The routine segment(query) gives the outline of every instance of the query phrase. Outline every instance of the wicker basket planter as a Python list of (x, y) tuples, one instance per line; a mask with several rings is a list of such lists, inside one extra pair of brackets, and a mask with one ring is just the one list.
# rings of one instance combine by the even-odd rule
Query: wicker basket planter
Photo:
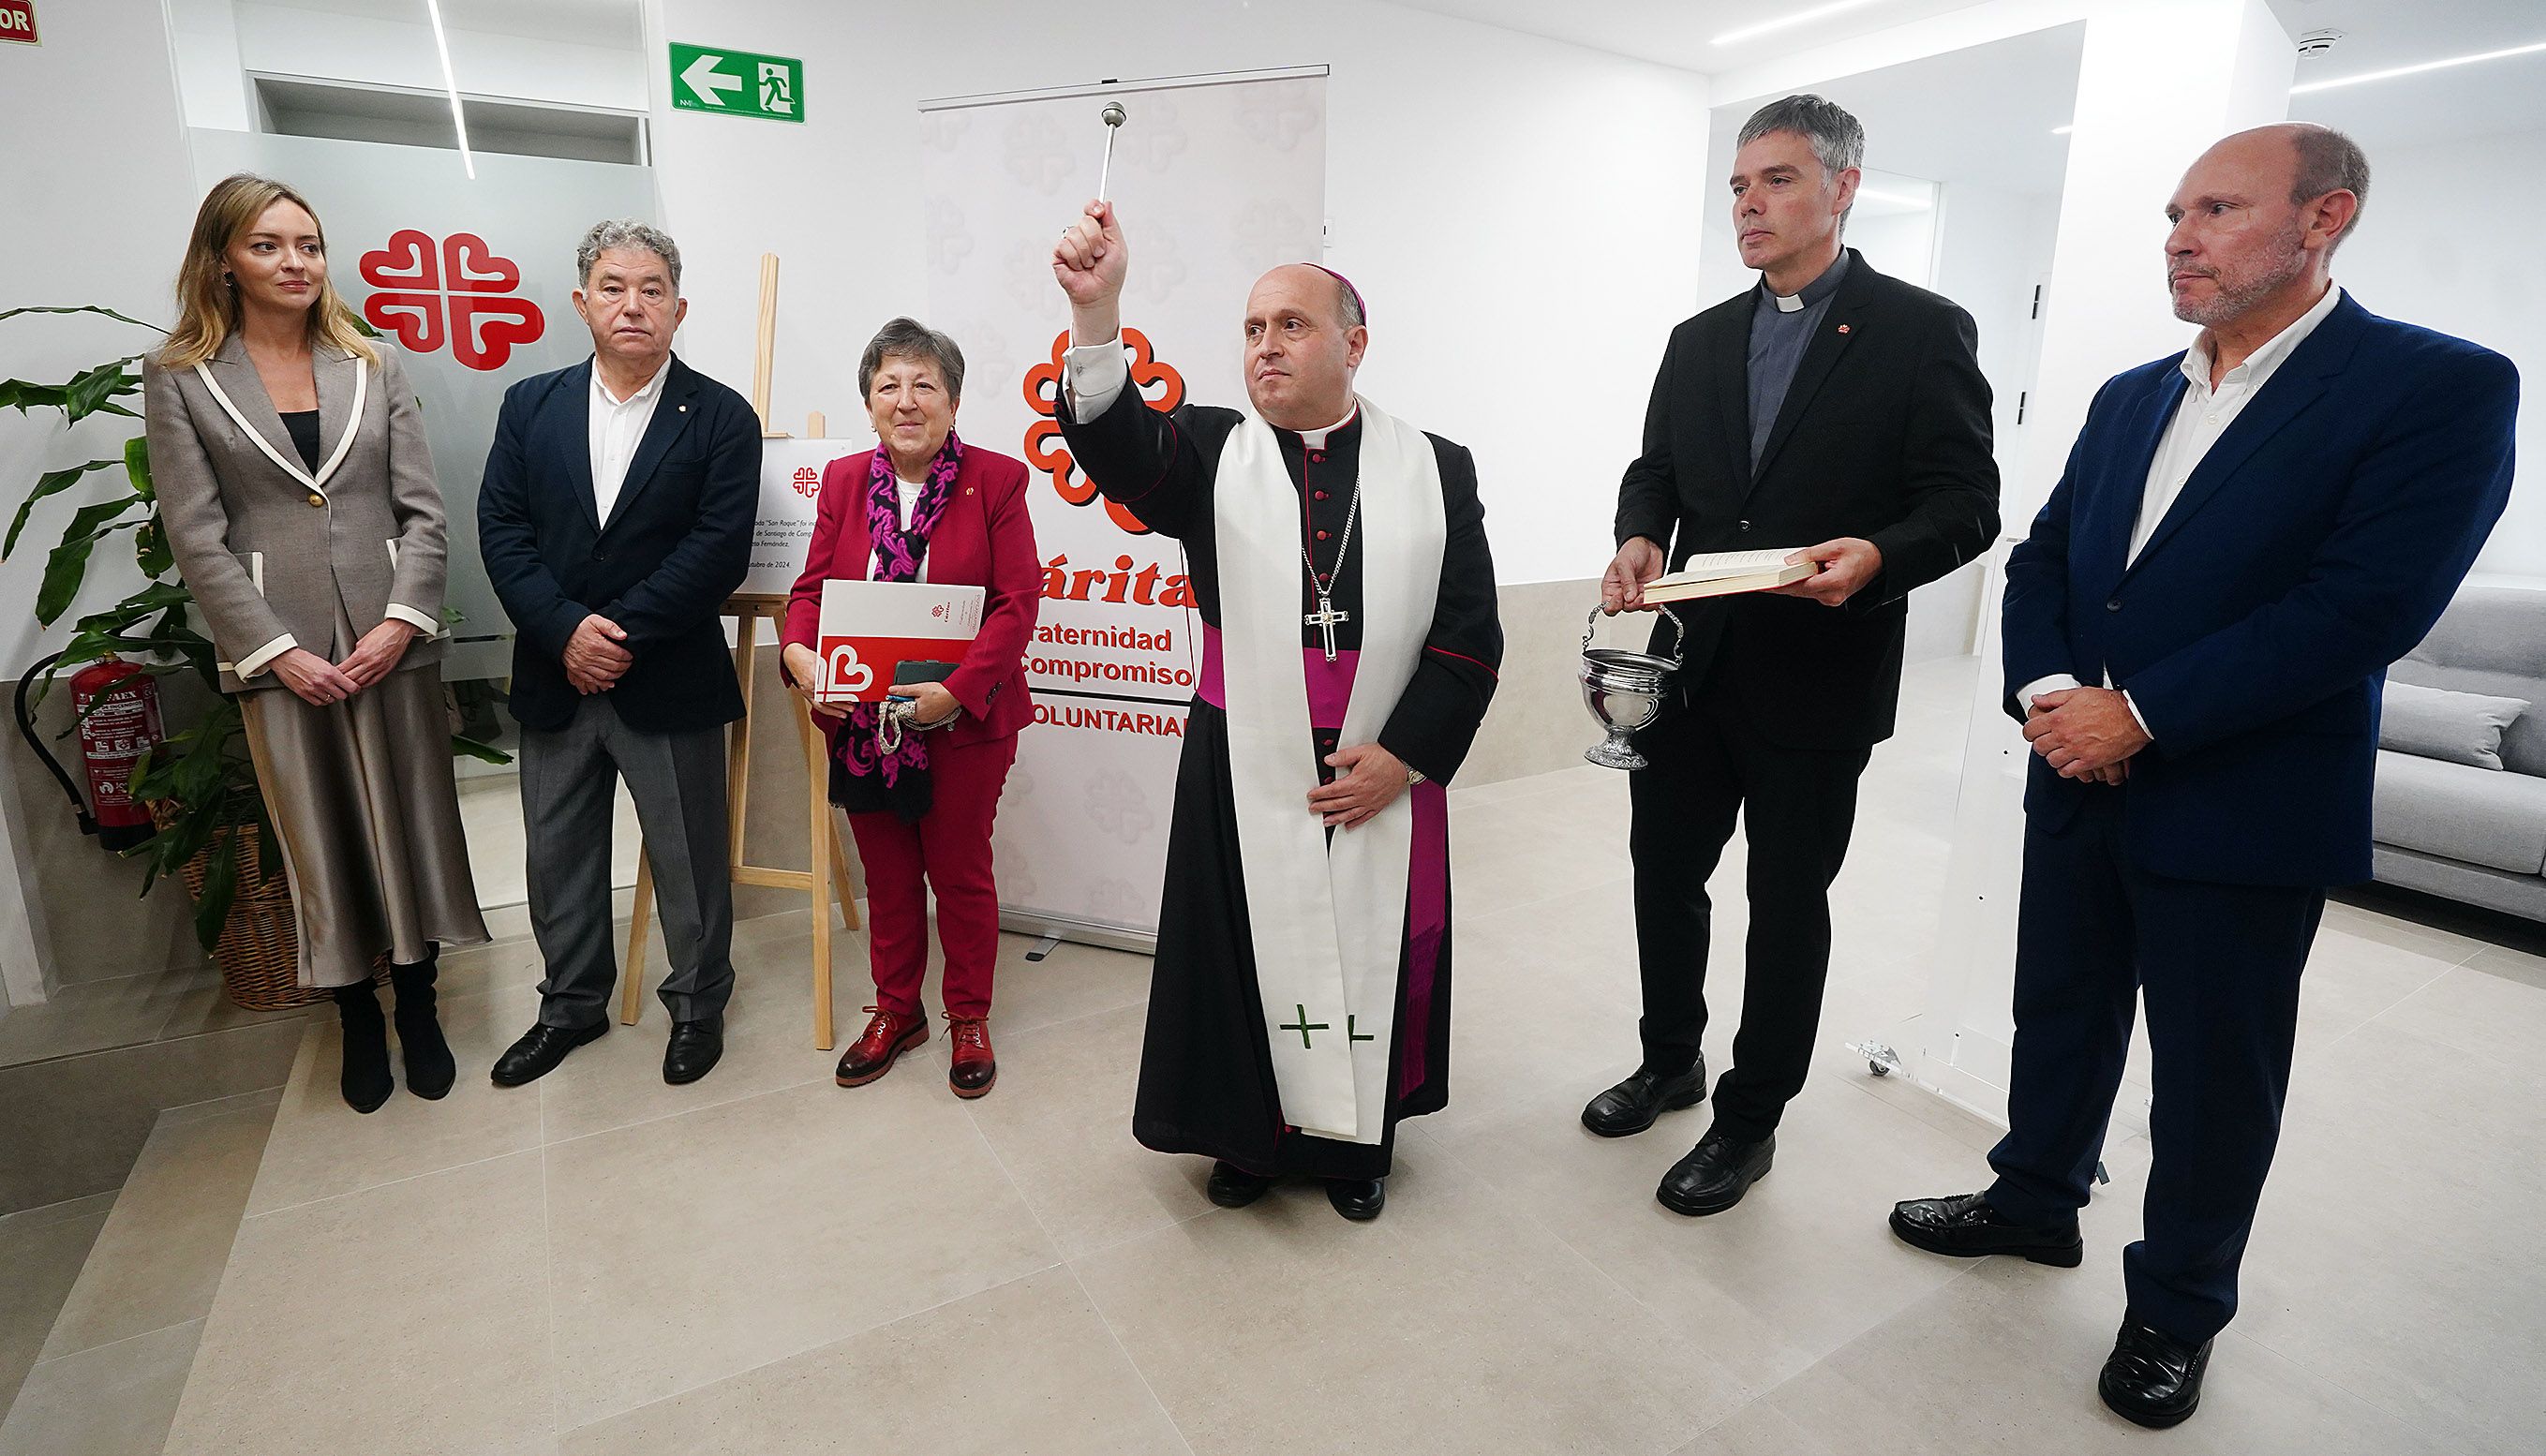
[[(228, 1000), (245, 1011), (274, 1011), (308, 1005), (329, 999), (330, 989), (298, 985), (297, 919), (288, 880), (281, 872), (260, 883), (257, 879), (259, 826), (249, 822), (225, 830), (192, 858), (180, 871), (190, 899), (200, 902), (212, 855), (226, 852), (235, 856), (237, 891), (213, 953)], [(375, 982), (387, 978), (385, 954), (376, 963)]]

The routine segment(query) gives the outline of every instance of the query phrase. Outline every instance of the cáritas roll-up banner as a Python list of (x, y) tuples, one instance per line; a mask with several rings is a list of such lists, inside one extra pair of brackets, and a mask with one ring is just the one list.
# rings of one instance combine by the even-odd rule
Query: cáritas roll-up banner
[(1154, 936), (1179, 749), (1200, 661), (1199, 625), (1179, 546), (1097, 494), (1054, 424), (1068, 311), (1051, 271), (1052, 242), (1097, 193), (1106, 145), (1105, 105), (1126, 109), (1107, 178), (1134, 258), (1122, 306), (1133, 379), (1152, 408), (1169, 409), (1189, 398), (1242, 408), (1241, 318), (1247, 289), (1266, 268), (1323, 255), (1325, 70), (1323, 66), (1107, 84), (922, 102), (928, 323), (952, 335), (968, 358), (960, 429), (967, 440), (1026, 460), (1031, 471), (1030, 505), (1044, 570), (1044, 601), (1026, 664), (1037, 707), (1001, 803), (994, 844), (1004, 925), (1144, 950)]

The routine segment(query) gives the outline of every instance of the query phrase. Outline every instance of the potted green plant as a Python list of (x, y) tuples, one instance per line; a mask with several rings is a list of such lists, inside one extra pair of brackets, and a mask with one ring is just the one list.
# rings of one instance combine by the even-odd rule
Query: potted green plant
[[(52, 627), (76, 598), (103, 543), (128, 531), (141, 585), (111, 606), (77, 619), (69, 644), (38, 674), (41, 694), (60, 675), (115, 654), (131, 659), (154, 676), (193, 675), (212, 697), (211, 709), (138, 761), (129, 780), (133, 798), (150, 805), (160, 832), (127, 854), (144, 862), (143, 896), (167, 877), (182, 878), (193, 900), (196, 938), (220, 965), (232, 998), (257, 1010), (324, 995), (298, 992), (293, 972), (298, 947), (271, 819), (246, 750), (238, 703), (220, 690), (216, 648), (188, 619), (193, 596), (178, 578), (151, 480), (146, 436), (126, 441), (121, 459), (101, 459), (42, 473), (20, 505), (0, 546), (0, 561), (14, 557), (37, 506), (99, 471), (122, 468), (129, 490), (75, 510), (46, 557), (35, 612), (40, 625)], [(120, 401), (141, 393), (137, 354), (95, 365), (58, 385), (0, 380), (0, 408), (60, 410), (67, 428), (98, 412), (140, 417)], [(24, 314), (96, 314), (143, 328), (155, 327), (99, 305), (0, 310), (0, 323)], [(510, 757), (487, 743), (454, 734), (453, 750), (501, 765)]]

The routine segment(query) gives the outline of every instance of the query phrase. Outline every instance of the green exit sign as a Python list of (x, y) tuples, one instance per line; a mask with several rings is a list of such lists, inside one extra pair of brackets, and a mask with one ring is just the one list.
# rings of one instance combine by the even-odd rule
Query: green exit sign
[(671, 43), (669, 46), (673, 103), (676, 109), (803, 123), (803, 62), (797, 58), (760, 54), (728, 48)]

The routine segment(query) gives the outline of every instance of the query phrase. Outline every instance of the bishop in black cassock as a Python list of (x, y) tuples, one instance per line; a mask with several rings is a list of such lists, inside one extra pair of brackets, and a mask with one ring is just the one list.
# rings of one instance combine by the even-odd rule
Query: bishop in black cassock
[(1068, 386), (1056, 414), (1076, 460), (1103, 493), (1185, 547), (1206, 650), (1179, 770), (1134, 1133), (1149, 1149), (1213, 1156), (1212, 1199), (1239, 1207), (1285, 1173), (1318, 1176), (1346, 1218), (1378, 1215), (1398, 1121), (1446, 1104), (1451, 975), (1446, 785), (1462, 763), (1492, 695), (1501, 648), (1492, 570), (1472, 458), (1462, 447), (1403, 425), (1350, 391), (1367, 337), (1360, 296), (1338, 276), (1310, 264), (1274, 269), (1251, 292), (1244, 329), (1249, 411), (1195, 405), (1154, 411), (1129, 383), (1116, 309), (1128, 255), (1110, 205), (1097, 202), (1060, 241), (1054, 271), (1074, 305)]

